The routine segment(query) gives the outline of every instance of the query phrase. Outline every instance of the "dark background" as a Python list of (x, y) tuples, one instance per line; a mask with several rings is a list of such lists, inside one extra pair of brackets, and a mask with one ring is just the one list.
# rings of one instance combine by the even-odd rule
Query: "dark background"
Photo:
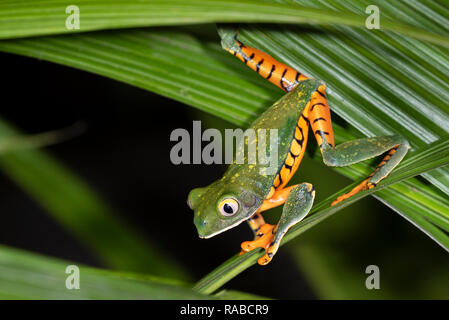
[[(205, 119), (205, 123), (233, 126), (177, 102), (134, 87), (92, 74), (43, 61), (2, 53), (0, 57), (3, 79), (8, 79), (2, 86), (3, 105), (1, 115), (26, 133), (34, 133), (63, 128), (79, 121), (87, 123), (87, 130), (78, 137), (46, 148), (97, 191), (100, 195), (138, 229), (148, 240), (166, 253), (198, 280), (239, 250), (239, 243), (253, 236), (245, 225), (211, 239), (202, 240), (197, 237), (192, 214), (186, 203), (187, 194), (193, 188), (206, 185), (218, 178), (226, 167), (201, 165), (177, 166), (170, 164), (169, 153), (173, 143), (169, 141), (170, 132), (176, 128), (185, 128), (191, 132), (192, 120)], [(404, 258), (397, 262), (398, 270), (386, 277), (397, 283), (397, 295), (411, 289), (403, 284), (420, 273), (424, 260), (435, 262), (448, 260), (445, 252), (419, 231), (383, 205), (371, 198), (342, 211), (343, 217), (333, 217), (304, 236), (304, 243), (313, 246), (324, 246), (343, 260), (350, 259), (363, 277), (364, 267), (374, 261), (389, 261), (396, 251), (400, 251)], [(2, 218), (0, 225), (0, 243), (93, 266), (104, 267), (91, 252), (61, 227), (37, 203), (0, 172), (0, 210)], [(297, 258), (286, 249), (281, 249), (272, 263), (265, 267), (254, 266), (230, 282), (226, 287), (277, 298), (316, 298), (320, 296), (310, 285), (306, 275), (298, 267)], [(326, 195), (336, 191), (351, 181), (341, 177), (329, 184), (329, 175), (335, 174), (323, 165), (306, 159), (304, 176)]]

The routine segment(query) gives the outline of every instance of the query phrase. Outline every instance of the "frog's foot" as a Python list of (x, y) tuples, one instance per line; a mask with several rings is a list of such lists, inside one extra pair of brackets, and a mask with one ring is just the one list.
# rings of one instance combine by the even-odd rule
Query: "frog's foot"
[(276, 231), (273, 235), (272, 239), (274, 239), (272, 241), (266, 249), (266, 253), (262, 257), (258, 259), (258, 264), (261, 265), (265, 265), (269, 263), (272, 259), (278, 250), (279, 248), (280, 243), (280, 239), (278, 238), (276, 238)]
[(333, 206), (340, 202), (349, 198), (362, 191), (371, 189), (375, 187), (376, 185), (373, 183), (369, 182), (370, 179), (368, 178), (354, 188), (349, 192), (341, 196), (337, 197), (337, 199), (332, 202), (331, 206)]
[(238, 42), (237, 38), (238, 32), (238, 30), (235, 25), (220, 25), (217, 30), (221, 38), (221, 42), (222, 48), (228, 51), (232, 50), (231, 54), (232, 53), (239, 50)]
[(256, 235), (256, 239), (252, 241), (243, 242), (241, 246), (243, 251), (247, 252), (259, 247), (264, 248), (266, 252), (258, 261), (259, 265), (264, 265), (268, 264), (276, 253), (284, 236), (289, 229), (289, 228), (298, 223), (305, 217), (310, 210), (312, 206), (315, 194), (313, 186), (308, 183), (302, 183), (302, 184), (295, 186), (291, 189), (284, 206), (280, 220), (276, 226), (265, 224), (260, 227), (260, 231)]
[(246, 241), (241, 244), (242, 250), (240, 254), (251, 251), (257, 248), (261, 248), (265, 249), (266, 253), (263, 257), (258, 260), (259, 265), (264, 265), (268, 263), (272, 258), (276, 252), (279, 246), (274, 243), (276, 232), (277, 227), (274, 225), (269, 224), (265, 224), (260, 227), (259, 231), (256, 235), (255, 239), (252, 241)]

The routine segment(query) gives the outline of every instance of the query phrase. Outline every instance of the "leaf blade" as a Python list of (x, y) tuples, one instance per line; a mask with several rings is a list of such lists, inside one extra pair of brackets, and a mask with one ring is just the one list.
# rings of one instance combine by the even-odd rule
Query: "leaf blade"
[[(4, 0), (0, 5), (0, 39), (19, 37), (108, 29), (204, 23), (219, 22), (243, 22), (291, 23), (340, 24), (365, 28), (365, 18), (348, 11), (338, 13), (327, 9), (302, 6), (297, 3), (286, 4), (274, 1), (235, 0), (171, 0), (167, 1), (151, 0), (79, 0), (76, 5), (80, 7), (80, 14), (82, 18), (82, 28), (70, 30), (64, 25), (71, 12), (66, 13), (67, 3), (59, 0), (45, 0), (41, 1), (24, 0), (12, 3)], [(385, 19), (382, 25), (383, 29), (396, 32), (441, 45), (449, 46), (449, 37), (390, 19)]]
[(70, 290), (66, 288), (66, 279), (71, 275), (66, 273), (66, 268), (73, 263), (26, 252), (0, 245), (0, 297), (4, 299), (54, 299), (58, 300), (65, 299), (185, 299), (215, 299), (213, 297), (195, 293), (184, 284), (176, 281), (130, 273), (108, 271), (75, 264), (79, 269), (80, 275), (80, 290)]

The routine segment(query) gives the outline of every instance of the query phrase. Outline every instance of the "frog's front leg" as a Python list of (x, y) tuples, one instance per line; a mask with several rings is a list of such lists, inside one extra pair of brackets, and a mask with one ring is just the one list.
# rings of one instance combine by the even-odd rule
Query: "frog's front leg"
[(249, 226), (253, 232), (256, 239), (262, 234), (259, 232), (261, 228), (265, 223), (264, 218), (260, 213), (267, 210), (284, 204), (288, 197), (292, 189), (298, 185), (293, 185), (295, 186), (286, 187), (282, 189), (277, 191), (268, 199), (264, 200), (263, 204), (259, 209), (251, 218), (247, 220)]
[[(258, 234), (255, 240), (243, 242), (241, 246), (243, 251), (248, 252), (259, 247), (264, 248), (267, 253), (257, 261), (261, 265), (266, 265), (271, 261), (278, 249), (282, 239), (290, 227), (301, 221), (307, 214), (310, 210), (312, 206), (315, 194), (313, 186), (308, 183), (304, 183), (281, 190), (277, 197), (281, 198), (287, 195), (282, 214), (277, 225), (263, 224), (259, 229)], [(280, 205), (282, 201), (281, 200), (272, 205), (275, 206)], [(266, 204), (267, 209), (270, 205)]]
[[(268, 199), (264, 200), (263, 204), (259, 209), (251, 218), (247, 220), (249, 226), (254, 234), (254, 240), (242, 243), (242, 250), (239, 255), (241, 255), (248, 251), (250, 251), (255, 248), (253, 244), (258, 243), (258, 240), (271, 231), (274, 225), (266, 224), (261, 212), (265, 211), (272, 208), (279, 206), (285, 203), (292, 189), (298, 185), (287, 187), (277, 191)], [(248, 246), (247, 243), (252, 243), (253, 245)]]

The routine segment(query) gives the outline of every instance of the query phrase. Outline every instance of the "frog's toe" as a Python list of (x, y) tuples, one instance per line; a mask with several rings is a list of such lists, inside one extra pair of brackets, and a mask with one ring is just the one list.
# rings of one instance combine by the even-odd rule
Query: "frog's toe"
[(273, 232), (274, 226), (275, 225), (265, 224), (260, 227), (260, 228), (257, 234), (256, 233), (256, 238), (252, 241), (246, 241), (241, 244), (241, 247), (244, 252), (248, 252), (260, 247), (261, 248), (267, 249), (270, 245), (274, 237), (275, 232)]
[(235, 50), (236, 48), (236, 41), (238, 33), (238, 29), (233, 25), (220, 25), (217, 30), (221, 38), (221, 43), (222, 47), (226, 50)]
[(272, 259), (276, 253), (279, 248), (279, 241), (274, 240), (269, 246), (266, 250), (266, 251), (265, 255), (258, 259), (258, 264), (261, 265), (265, 265), (269, 263)]
[(369, 183), (369, 178), (368, 178), (355, 187), (349, 192), (340, 196), (330, 204), (333, 206), (344, 200), (348, 199), (358, 193), (362, 191), (371, 189), (375, 187), (375, 184), (370, 182)]

